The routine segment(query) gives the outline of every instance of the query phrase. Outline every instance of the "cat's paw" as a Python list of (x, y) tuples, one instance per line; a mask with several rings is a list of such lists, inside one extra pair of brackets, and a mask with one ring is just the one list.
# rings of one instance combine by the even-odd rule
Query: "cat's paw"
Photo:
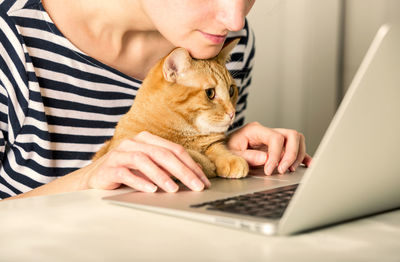
[(216, 169), (214, 164), (210, 165), (206, 165), (202, 167), (204, 173), (207, 177), (208, 178), (213, 178), (217, 176)]
[(230, 155), (226, 157), (221, 157), (216, 160), (217, 175), (220, 177), (229, 178), (241, 178), (246, 177), (249, 171), (249, 167), (247, 161), (241, 157), (239, 156), (234, 155)]
[(207, 177), (208, 178), (212, 178), (217, 176), (216, 172), (216, 168), (214, 163), (207, 157), (199, 152), (192, 150), (188, 149), (188, 152), (195, 161), (196, 163), (200, 165), (204, 173)]

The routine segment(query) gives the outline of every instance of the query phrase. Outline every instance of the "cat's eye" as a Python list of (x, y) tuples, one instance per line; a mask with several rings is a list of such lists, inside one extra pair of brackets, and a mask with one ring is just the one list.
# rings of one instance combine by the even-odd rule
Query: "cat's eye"
[(235, 87), (232, 85), (231, 84), (229, 91), (230, 98), (231, 96), (232, 98), (235, 92)]
[(214, 99), (215, 95), (215, 88), (209, 88), (205, 90), (207, 96), (210, 100)]

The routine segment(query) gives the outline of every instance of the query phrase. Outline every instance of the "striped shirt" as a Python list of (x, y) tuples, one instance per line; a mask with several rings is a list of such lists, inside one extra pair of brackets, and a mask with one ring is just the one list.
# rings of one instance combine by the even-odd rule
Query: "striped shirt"
[[(0, 199), (26, 192), (89, 164), (92, 156), (101, 146), (108, 139), (113, 135), (116, 124), (122, 115), (128, 111), (142, 82), (134, 79), (90, 57), (73, 45), (56, 27), (44, 9), (40, 0), (0, 0), (0, 166)], [(248, 88), (251, 82), (251, 72), (254, 54), (254, 36), (247, 24), (242, 31), (231, 33), (229, 37), (242, 37), (239, 43), (232, 52), (231, 61), (226, 65), (235, 78), (239, 88), (239, 98), (237, 106), (237, 117), (232, 129), (243, 125)]]

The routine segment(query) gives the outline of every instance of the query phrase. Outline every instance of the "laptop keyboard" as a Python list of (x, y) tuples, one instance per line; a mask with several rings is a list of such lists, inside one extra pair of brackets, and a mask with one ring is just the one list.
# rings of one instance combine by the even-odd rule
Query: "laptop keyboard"
[(231, 213), (239, 214), (271, 219), (280, 219), (299, 184), (286, 186), (258, 192), (218, 200), (192, 205), (189, 207), (195, 208), (206, 207), (206, 209)]

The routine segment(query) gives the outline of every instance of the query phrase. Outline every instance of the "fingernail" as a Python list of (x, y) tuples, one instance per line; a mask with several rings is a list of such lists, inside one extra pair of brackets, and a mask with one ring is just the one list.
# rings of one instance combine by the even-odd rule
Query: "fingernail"
[(176, 192), (178, 189), (179, 188), (178, 185), (177, 185), (173, 182), (172, 181), (168, 181), (165, 185), (168, 191), (171, 192)]
[(145, 186), (145, 190), (148, 192), (153, 192), (157, 191), (158, 187), (157, 189), (157, 186), (153, 185), (148, 185), (150, 184), (146, 185)]
[(279, 171), (281, 174), (285, 173), (287, 169), (289, 166), (288, 162), (284, 161), (286, 162), (284, 162), (280, 165), (278, 169), (279, 169)]
[(200, 191), (204, 189), (204, 185), (205, 184), (201, 183), (201, 181), (197, 179), (193, 179), (191, 184), (192, 184), (193, 187), (196, 191)]
[(263, 152), (261, 153), (260, 153), (256, 156), (258, 156), (258, 162), (256, 162), (260, 164), (260, 165), (264, 164), (267, 160), (267, 154)]
[(204, 184), (208, 189), (211, 185), (210, 181), (205, 177), (203, 178), (202, 179), (202, 180)]
[(207, 177), (203, 172), (201, 177), (200, 177), (202, 181), (206, 187), (210, 187), (211, 186), (211, 182), (210, 182)]
[(272, 175), (274, 168), (274, 166), (270, 164), (267, 164), (266, 173), (266, 175)]
[[(211, 184), (204, 172), (201, 165), (197, 163), (199, 167), (199, 169), (197, 171), (198, 176), (206, 187), (208, 188), (212, 185)], [(203, 185), (202, 186), (203, 188)]]
[(300, 163), (296, 163), (291, 167), (293, 167), (293, 171), (294, 171), (298, 168), (299, 164)]

